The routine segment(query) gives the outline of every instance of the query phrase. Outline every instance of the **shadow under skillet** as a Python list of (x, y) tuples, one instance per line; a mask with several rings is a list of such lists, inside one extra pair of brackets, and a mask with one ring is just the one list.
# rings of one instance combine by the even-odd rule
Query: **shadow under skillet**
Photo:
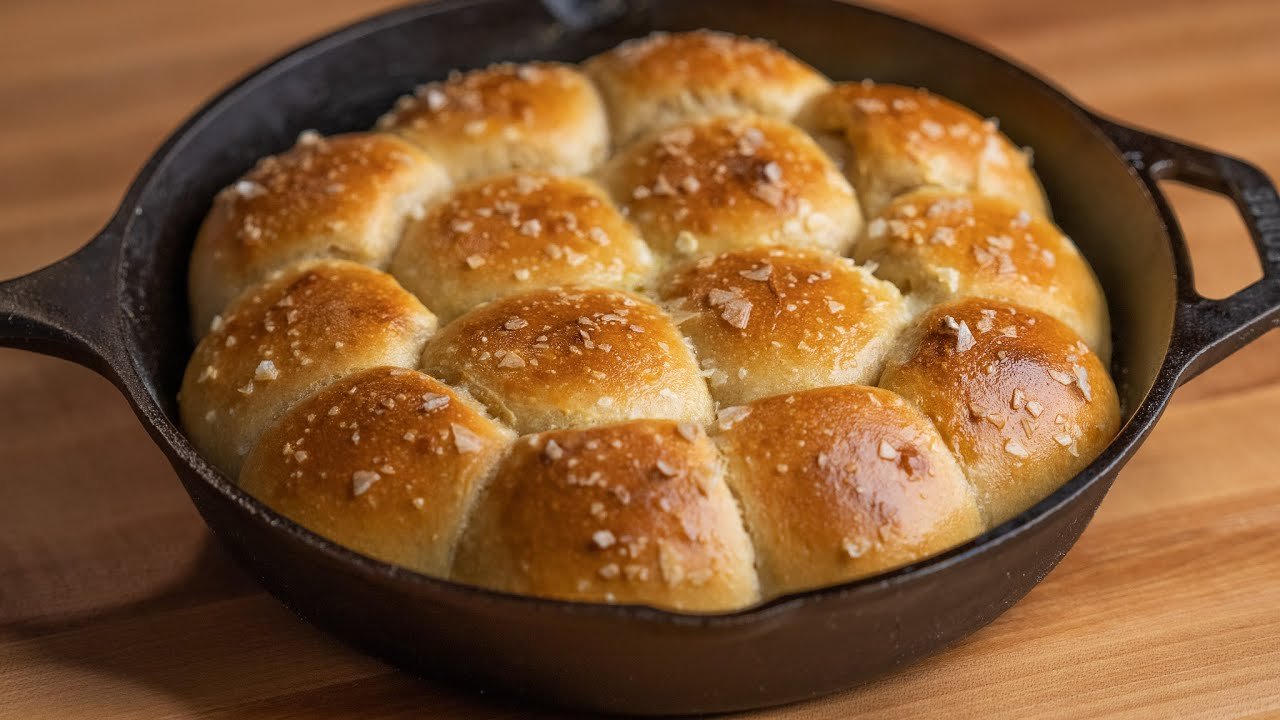
[(24, 717), (191, 715), (218, 718), (430, 717), (445, 718), (566, 717), (561, 713), (537, 715), (525, 704), (456, 689), (405, 673), (350, 649), (296, 617), (249, 578), (203, 524), (164, 459), (108, 381), (68, 362), (0, 349), (0, 461), (0, 484), (5, 492), (0, 507), (0, 714)]

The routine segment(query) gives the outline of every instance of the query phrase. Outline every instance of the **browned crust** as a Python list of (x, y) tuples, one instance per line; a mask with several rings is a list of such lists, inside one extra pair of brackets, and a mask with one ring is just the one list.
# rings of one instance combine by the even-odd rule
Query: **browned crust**
[(375, 365), (414, 366), (425, 340), (436, 328), (436, 318), (388, 275), (349, 261), (323, 260), (294, 265), (240, 297), (197, 346), (187, 366), (178, 400), (184, 425), (198, 448), (233, 479), (261, 430), (303, 396), (346, 374)]
[(397, 368), (378, 367), (349, 376), (308, 397), (266, 431), (245, 464), (240, 485), (272, 508), (326, 537), (380, 559), (438, 576), (448, 575), (454, 543), (477, 488), (514, 436), (484, 416), (467, 397), (419, 372)]
[(797, 122), (816, 134), (847, 143), (845, 171), (858, 192), (867, 216), (875, 216), (895, 195), (926, 185), (1007, 197), (1033, 213), (1047, 214), (1047, 206), (1037, 178), (1030, 169), (1030, 158), (998, 131), (995, 121), (986, 120), (964, 106), (925, 90), (865, 81), (860, 83), (840, 83), (816, 98), (801, 114)]
[(658, 296), (667, 303), (682, 332), (692, 340), (715, 397), (722, 404), (735, 404), (766, 395), (828, 385), (875, 382), (882, 368), (884, 354), (908, 319), (902, 296), (892, 284), (877, 279), (847, 259), (802, 249), (766, 247), (721, 254), (688, 264), (661, 283)]
[(428, 83), (398, 101), (393, 109), (377, 121), (377, 128), (399, 134), (441, 160), (449, 169), (450, 175), (459, 182), (511, 170), (543, 170), (561, 173), (583, 173), (593, 168), (608, 152), (609, 140), (605, 110), (595, 87), (575, 67), (553, 63), (540, 62), (520, 64), (503, 63), (464, 73), (455, 73), (444, 81)]
[(970, 539), (985, 528), (970, 486), (929, 419), (894, 394), (877, 388), (847, 385), (774, 396), (723, 411), (717, 440), (729, 460), (728, 482), (742, 504), (747, 526), (755, 542), (762, 582), (769, 594), (781, 594), (870, 575), (924, 558)]
[(455, 579), (521, 593), (581, 601), (638, 603), (689, 611), (726, 610), (750, 604), (759, 598), (751, 547), (733, 499), (725, 485), (715, 450), (700, 428), (671, 421), (641, 420), (581, 430), (563, 430), (526, 437), (517, 443), (480, 500), (461, 541), (454, 571)]
[(854, 250), (859, 262), (877, 264), (877, 274), (931, 303), (967, 296), (987, 297), (1029, 307), (1054, 316), (1075, 330), (1106, 361), (1110, 350), (1110, 327), (1106, 301), (1100, 283), (1074, 244), (1050, 220), (1030, 212), (1003, 198), (925, 188), (896, 198), (879, 217), (869, 222), (866, 236)]
[(711, 412), (711, 400), (694, 360), (669, 317), (649, 301), (635, 294), (597, 288), (571, 288), (536, 291), (504, 298), (476, 308), (444, 328), (425, 348), (421, 367), (427, 372), (469, 389), (496, 416), (524, 432), (616, 421), (636, 417), (667, 418), (705, 423)]
[(965, 470), (992, 522), (998, 523), (1029, 507), (1078, 472), (1110, 442), (1119, 428), (1119, 404), (1114, 384), (1099, 359), (1069, 328), (1046, 314), (996, 301), (970, 298), (933, 308), (924, 314), (891, 355), (879, 385), (903, 396), (931, 418)]
[(703, 30), (683, 33), (657, 33), (622, 44), (584, 63), (584, 69), (600, 88), (608, 106), (617, 144), (625, 144), (645, 133), (704, 116), (732, 113), (754, 113), (788, 119), (810, 98), (829, 87), (830, 83), (818, 72), (767, 41)]
[(523, 291), (580, 283), (634, 290), (650, 277), (653, 266), (652, 253), (602, 190), (586, 179), (556, 176), (544, 173), (516, 173), (491, 177), (462, 186), (437, 203), (421, 220), (411, 223), (391, 263), (391, 272), (446, 321), (485, 301)]
[(759, 116), (716, 117), (681, 125), (651, 136), (616, 155), (601, 172), (606, 186), (655, 251), (664, 256), (679, 259), (754, 246), (780, 244), (844, 252), (861, 230), (862, 220), (852, 190), (829, 159), (807, 135), (787, 123)]
[(405, 217), (448, 184), (442, 168), (415, 147), (394, 136), (377, 133), (353, 133), (325, 138), (306, 132), (291, 150), (262, 159), (243, 177), (219, 193), (197, 236), (190, 265), (190, 281), (195, 335), (203, 335), (211, 319), (242, 291), (284, 265), (301, 259), (331, 257), (384, 267), (396, 245)]

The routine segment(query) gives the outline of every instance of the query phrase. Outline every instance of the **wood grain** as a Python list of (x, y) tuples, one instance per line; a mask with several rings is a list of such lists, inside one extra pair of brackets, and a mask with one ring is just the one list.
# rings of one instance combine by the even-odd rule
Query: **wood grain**
[[(0, 718), (226, 717), (271, 718), (374, 717), (504, 718), (537, 715), (532, 710), (415, 680), (349, 650), (297, 620), (254, 586), (213, 542), (162, 458), (115, 390), (88, 371), (60, 361), (0, 349)], [(753, 716), (764, 718), (918, 717), (1280, 717), (1280, 333), (1272, 333), (1181, 390), (1164, 420), (1124, 473), (1076, 549), (1024, 602), (956, 649), (851, 693)], [(240, 73), (306, 38), (391, 4), (380, 0), (227, 0), (174, 3), (157, 0), (7, 0), (0, 4), (0, 278), (31, 270), (75, 249), (106, 220), (131, 176), (167, 131), (199, 102)], [(1280, 178), (1280, 4), (1272, 0), (1081, 0), (1073, 2), (894, 0), (884, 5), (995, 47), (1048, 76), (1090, 105), (1113, 116), (1248, 158)], [(1232, 211), (1218, 200), (1181, 188), (1173, 196), (1194, 250), (1201, 289), (1227, 294), (1259, 272)]]

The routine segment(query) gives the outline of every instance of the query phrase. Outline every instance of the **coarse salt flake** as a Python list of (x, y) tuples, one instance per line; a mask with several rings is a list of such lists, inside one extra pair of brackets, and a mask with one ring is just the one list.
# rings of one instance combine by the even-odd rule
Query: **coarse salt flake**
[(378, 472), (361, 470), (353, 473), (352, 478), (352, 489), (353, 495), (357, 497), (362, 495), (366, 492), (377, 482), (382, 478)]
[(1019, 458), (1024, 459), (1028, 458), (1030, 454), (1026, 448), (1015, 440), (1010, 439), (1006, 441), (1004, 447), (1005, 451)]
[(484, 444), (482, 438), (470, 429), (457, 423), (451, 423), (450, 425), (453, 435), (456, 451), (461, 454), (466, 454), (475, 453), (481, 450)]
[(965, 321), (959, 321), (957, 329), (956, 350), (961, 353), (965, 352), (973, 347), (976, 343), (973, 335)]
[(498, 364), (499, 368), (523, 368), (528, 365), (523, 358), (518, 354), (514, 352), (506, 352), (502, 357)]
[(717, 419), (718, 427), (722, 430), (730, 430), (734, 425), (747, 417), (751, 414), (751, 408), (744, 406), (729, 406), (731, 407), (721, 408), (717, 414)]
[(422, 400), (421, 409), (424, 411), (431, 412), (449, 406), (450, 398), (446, 395), (434, 393), (425, 393), (421, 395)]
[(255, 369), (254, 378), (255, 381), (271, 381), (279, 378), (280, 372), (272, 360), (262, 360)]
[(1048, 372), (1051, 378), (1063, 385), (1069, 386), (1075, 383), (1075, 377), (1066, 373), (1053, 369), (1049, 369)]

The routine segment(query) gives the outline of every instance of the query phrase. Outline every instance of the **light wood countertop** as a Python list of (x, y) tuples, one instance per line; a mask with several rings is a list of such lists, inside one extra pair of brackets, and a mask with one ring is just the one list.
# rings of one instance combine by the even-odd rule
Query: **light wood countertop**
[[(245, 576), (213, 540), (167, 465), (123, 400), (104, 379), (68, 363), (11, 350), (0, 352), (0, 718), (527, 717), (527, 709), (415, 679), (348, 649), (295, 618)], [(957, 648), (857, 690), (815, 702), (752, 715), (777, 718), (916, 717), (1280, 717), (1280, 333), (1273, 332), (1180, 390), (1162, 422), (1122, 475), (1077, 547), (1023, 602)], [(190, 0), (8, 0), (0, 5), (0, 278), (46, 264), (80, 246), (108, 218), (133, 174), (166, 133), (200, 101), (257, 64), (315, 34), (391, 5), (381, 0)], [(1000, 49), (1107, 114), (1251, 160), (1280, 178), (1280, 1), (1082, 0), (1066, 2), (894, 0), (884, 5)], [(1258, 275), (1257, 264), (1228, 202), (1182, 188), (1171, 194), (1195, 252), (1201, 289), (1222, 295)]]

